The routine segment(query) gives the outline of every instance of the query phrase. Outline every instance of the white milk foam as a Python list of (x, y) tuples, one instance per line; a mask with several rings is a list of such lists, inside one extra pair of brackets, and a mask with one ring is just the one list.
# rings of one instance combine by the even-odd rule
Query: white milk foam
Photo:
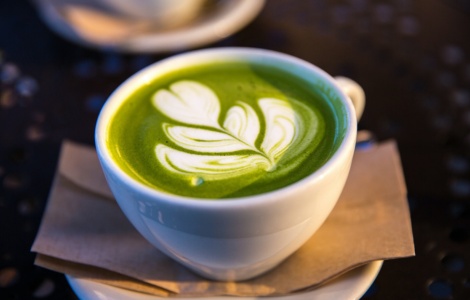
[[(157, 159), (165, 168), (171, 172), (192, 178), (199, 175), (204, 181), (211, 180), (219, 180), (236, 177), (260, 171), (275, 172), (277, 163), (282, 160), (289, 162), (288, 170), (302, 162), (300, 154), (313, 151), (313, 149), (307, 149), (317, 132), (318, 116), (307, 106), (295, 100), (283, 100), (272, 98), (260, 98), (257, 102), (262, 112), (266, 127), (264, 138), (259, 149), (254, 145), (261, 131), (260, 118), (252, 107), (246, 103), (238, 101), (228, 111), (222, 127), (218, 122), (220, 111), (220, 103), (216, 94), (208, 87), (198, 82), (183, 80), (172, 84), (169, 91), (164, 89), (157, 91), (152, 98), (153, 105), (162, 113), (173, 120), (189, 125), (185, 126), (163, 123), (163, 129), (169, 139), (184, 150), (178, 150), (162, 144), (158, 144), (155, 149)], [(236, 152), (242, 150), (246, 151), (241, 154)]]

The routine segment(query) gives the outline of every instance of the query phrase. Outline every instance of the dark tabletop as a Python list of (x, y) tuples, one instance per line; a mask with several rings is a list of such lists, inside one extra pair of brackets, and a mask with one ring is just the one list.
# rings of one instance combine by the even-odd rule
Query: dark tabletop
[[(366, 109), (358, 128), (373, 131), (379, 140), (397, 139), (409, 193), (409, 200), (417, 257), (385, 262), (381, 272), (363, 299), (470, 299), (470, 21), (470, 0), (337, 0), (268, 0), (265, 8), (257, 19), (238, 33), (209, 47), (244, 46), (270, 49), (287, 53), (309, 61), (333, 75), (344, 75), (356, 80), (365, 90), (367, 98)], [(0, 299), (76, 299), (63, 275), (32, 265), (35, 255), (29, 251), (37, 231), (56, 167), (61, 140), (66, 139), (93, 145), (94, 125), (100, 109), (109, 94), (129, 76), (144, 67), (169, 55), (125, 55), (93, 51), (68, 42), (51, 32), (40, 19), (30, 2), (22, 0), (0, 0)]]

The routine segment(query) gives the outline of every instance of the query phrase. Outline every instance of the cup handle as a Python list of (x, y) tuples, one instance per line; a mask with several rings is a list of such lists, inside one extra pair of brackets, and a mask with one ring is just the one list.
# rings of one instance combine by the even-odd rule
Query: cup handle
[(365, 95), (364, 91), (359, 84), (354, 81), (350, 79), (345, 77), (338, 76), (334, 77), (336, 81), (339, 86), (351, 100), (355, 108), (355, 110), (358, 123), (360, 119), (364, 110), (365, 104)]

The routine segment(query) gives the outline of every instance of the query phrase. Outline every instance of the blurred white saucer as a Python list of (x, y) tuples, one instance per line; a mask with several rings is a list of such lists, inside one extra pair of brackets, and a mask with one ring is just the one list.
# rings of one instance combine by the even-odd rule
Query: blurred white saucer
[[(204, 298), (210, 300), (253, 300), (257, 299), (268, 300), (303, 300), (307, 299), (326, 300), (356, 300), (361, 298), (376, 278), (382, 266), (383, 261), (375, 261), (366, 265), (356, 268), (333, 280), (328, 283), (310, 291), (285, 296), (269, 297), (248, 297), (220, 296)], [(84, 300), (161, 300), (169, 298), (148, 295), (107, 285), (88, 280), (77, 278), (66, 274), (66, 278), (79, 299)], [(177, 298), (178, 300), (196, 300), (201, 298), (187, 297)]]
[(54, 32), (71, 41), (82, 45), (102, 50), (111, 50), (119, 52), (138, 53), (156, 53), (182, 51), (208, 44), (229, 36), (242, 28), (254, 19), (264, 6), (265, 0), (208, 0), (197, 16), (183, 25), (173, 26), (164, 26), (155, 20), (130, 18), (116, 11), (104, 8), (97, 2), (86, 0), (68, 0), (64, 1), (46, 0), (35, 0), (38, 11), (42, 19)]

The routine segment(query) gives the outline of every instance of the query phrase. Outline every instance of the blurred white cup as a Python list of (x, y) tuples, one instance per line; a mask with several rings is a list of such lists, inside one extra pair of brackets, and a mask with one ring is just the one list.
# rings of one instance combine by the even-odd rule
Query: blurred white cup
[(151, 21), (165, 27), (171, 27), (183, 24), (195, 18), (200, 11), (203, 5), (206, 0), (99, 0), (102, 4), (124, 16), (131, 18), (142, 20)]

